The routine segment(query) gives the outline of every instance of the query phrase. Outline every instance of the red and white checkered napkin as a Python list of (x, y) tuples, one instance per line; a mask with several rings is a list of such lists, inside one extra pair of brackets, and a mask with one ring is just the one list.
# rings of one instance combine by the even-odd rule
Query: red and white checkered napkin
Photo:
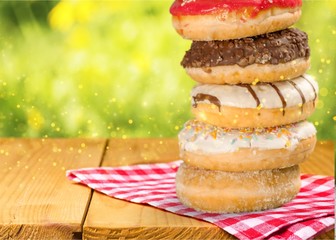
[(302, 187), (300, 192), (296, 198), (288, 204), (276, 209), (258, 212), (235, 214), (212, 214), (199, 212), (185, 206), (180, 203), (176, 196), (175, 189), (175, 175), (178, 167), (181, 161), (163, 164), (146, 164), (113, 168), (108, 167), (80, 169), (67, 171), (67, 176), (70, 180), (87, 185), (91, 188), (115, 198), (122, 199), (132, 202), (146, 204), (178, 214), (188, 216), (207, 221), (214, 224), (240, 239), (262, 239), (266, 238), (275, 239), (307, 239), (313, 237), (323, 231), (326, 231), (333, 228), (335, 222), (334, 217), (334, 178), (330, 177), (309, 175), (301, 175)]

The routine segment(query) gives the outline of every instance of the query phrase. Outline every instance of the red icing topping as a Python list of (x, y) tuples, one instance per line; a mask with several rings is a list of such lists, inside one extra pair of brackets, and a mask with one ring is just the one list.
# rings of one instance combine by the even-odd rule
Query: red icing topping
[(170, 13), (175, 16), (188, 15), (202, 15), (216, 12), (224, 9), (230, 11), (239, 9), (244, 8), (253, 8), (252, 16), (257, 14), (259, 11), (273, 7), (285, 8), (289, 8), (298, 7), (302, 5), (302, 0), (175, 0), (170, 9)]

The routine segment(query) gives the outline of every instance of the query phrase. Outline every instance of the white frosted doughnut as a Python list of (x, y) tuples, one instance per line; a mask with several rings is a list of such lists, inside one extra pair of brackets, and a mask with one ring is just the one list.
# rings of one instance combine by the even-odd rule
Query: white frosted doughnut
[(296, 165), (288, 168), (245, 172), (235, 172), (213, 171), (193, 167), (184, 163), (179, 168), (176, 177), (176, 192), (179, 199), (183, 204), (187, 206), (203, 212), (220, 213), (232, 213), (256, 211), (275, 208), (280, 206), (294, 198), (299, 191), (301, 183), (300, 178), (299, 167)]
[(270, 83), (260, 83), (253, 85), (242, 84), (238, 85), (224, 85), (204, 84), (198, 85), (193, 88), (191, 93), (193, 109), (192, 110), (197, 119), (217, 126), (234, 128), (253, 127), (269, 127), (287, 124), (304, 120), (314, 111), (318, 92), (318, 85), (314, 79), (306, 74), (293, 80)]
[(314, 148), (316, 141), (316, 130), (313, 124), (306, 122), (302, 122), (289, 125), (269, 128), (245, 129), (230, 129), (218, 127), (195, 120), (189, 120), (178, 135), (181, 158), (190, 165), (201, 168), (213, 170), (218, 170), (234, 172), (282, 168), (296, 165), (306, 160)]

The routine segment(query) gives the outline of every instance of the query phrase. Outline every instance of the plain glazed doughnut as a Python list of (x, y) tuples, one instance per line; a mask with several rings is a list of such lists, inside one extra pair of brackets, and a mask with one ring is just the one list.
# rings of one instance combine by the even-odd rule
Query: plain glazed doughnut
[(248, 38), (223, 41), (197, 41), (192, 43), (190, 50), (187, 51), (181, 63), (191, 78), (201, 83), (214, 84), (234, 84), (243, 83), (250, 84), (257, 82), (270, 82), (293, 79), (305, 73), (310, 66), (309, 55), (310, 57), (310, 50), (308, 44), (308, 38), (306, 33), (294, 28), (292, 28)]
[(265, 1), (242, 1), (222, 0), (218, 1), (208, 0), (176, 0), (171, 7), (170, 11), (173, 17), (172, 18), (173, 25), (177, 32), (184, 38), (199, 41), (223, 40), (232, 39), (236, 39), (263, 34), (268, 32), (272, 32), (287, 28), (300, 19), (302, 0), (291, 0), (285, 1), (281, 0)]
[(176, 177), (176, 192), (179, 199), (183, 204), (187, 206), (203, 212), (220, 213), (228, 213), (249, 212), (269, 209), (278, 207), (288, 202), (294, 198), (299, 191), (301, 183), (299, 169), (298, 165), (293, 166), (288, 168), (278, 169), (242, 172), (228, 172), (207, 170), (193, 167), (184, 163), (179, 168)]
[(306, 122), (302, 122), (289, 125), (270, 128), (244, 129), (230, 129), (222, 128), (211, 125), (195, 120), (189, 120), (179, 134), (180, 157), (189, 165), (200, 168), (233, 172), (250, 171), (270, 169), (284, 168), (296, 165), (306, 160), (314, 148), (316, 141), (316, 130), (313, 124)]
[(232, 128), (259, 127), (270, 127), (298, 122), (304, 120), (312, 114), (315, 108), (317, 98), (318, 88), (316, 81), (306, 74), (293, 80), (270, 83), (261, 83), (249, 85), (245, 84), (235, 85), (225, 85), (203, 84), (194, 87), (191, 94), (192, 100), (192, 111), (197, 119), (216, 126)]

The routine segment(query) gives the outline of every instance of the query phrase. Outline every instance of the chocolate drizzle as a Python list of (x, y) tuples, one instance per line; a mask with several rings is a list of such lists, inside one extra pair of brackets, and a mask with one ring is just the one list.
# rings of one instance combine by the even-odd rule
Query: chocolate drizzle
[(315, 88), (311, 82), (303, 75), (302, 78), (304, 78), (309, 84), (312, 88), (314, 92), (313, 106), (315, 107), (315, 101), (317, 97), (316, 89)]
[(239, 84), (241, 85), (236, 85), (238, 86), (247, 88), (247, 89), (249, 92), (253, 97), (256, 102), (256, 107), (259, 107), (260, 105), (260, 100), (255, 92), (251, 86), (252, 85), (246, 84)]
[(207, 94), (198, 93), (196, 96), (193, 96), (193, 100), (194, 102), (192, 106), (195, 108), (197, 107), (198, 102), (204, 101), (206, 100), (210, 102), (212, 104), (216, 105), (218, 108), (220, 112), (221, 103), (219, 99), (217, 97)]
[(303, 105), (304, 105), (306, 101), (305, 97), (300, 88), (298, 88), (297, 84), (292, 81), (288, 81), (298, 92), (300, 94), (302, 102), (301, 107), (301, 114), (303, 111)]
[(285, 113), (285, 107), (287, 106), (286, 99), (285, 101), (284, 97), (278, 87), (272, 83), (269, 83), (272, 88), (276, 91), (282, 103), (283, 115), (284, 117)]

